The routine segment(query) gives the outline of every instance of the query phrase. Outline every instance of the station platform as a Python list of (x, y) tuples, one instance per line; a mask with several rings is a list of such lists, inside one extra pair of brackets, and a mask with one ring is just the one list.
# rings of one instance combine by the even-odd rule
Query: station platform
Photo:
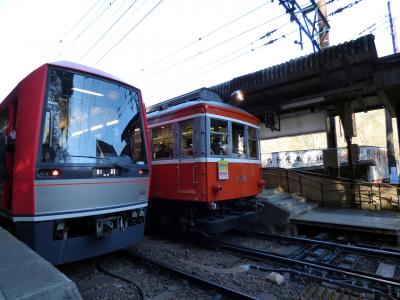
[(295, 194), (292, 194), (279, 189), (264, 189), (262, 194), (258, 195), (258, 201), (263, 204), (264, 209), (259, 215), (256, 223), (260, 226), (259, 230), (265, 230), (274, 231), (285, 234), (296, 234), (299, 225), (303, 225), (311, 227), (331, 228), (340, 230), (355, 231), (379, 234), (397, 237), (397, 241), (400, 242), (400, 212), (384, 210), (378, 211), (375, 210), (325, 207), (321, 207), (317, 204)]
[(0, 229), (0, 300), (5, 299), (82, 299), (77, 288), (73, 282), (48, 262), (10, 234), (10, 233), (1, 227)]
[(327, 208), (317, 207), (310, 211), (304, 212), (298, 215), (290, 217), (290, 222), (295, 224), (340, 229), (376, 233), (399, 236), (400, 234), (400, 213), (392, 211), (379, 211), (354, 209), (336, 208)]

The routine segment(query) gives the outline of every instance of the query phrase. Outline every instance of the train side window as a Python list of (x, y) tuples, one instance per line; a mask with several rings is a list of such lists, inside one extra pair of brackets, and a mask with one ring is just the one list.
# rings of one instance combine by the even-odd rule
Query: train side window
[(258, 153), (257, 146), (258, 145), (257, 140), (257, 129), (252, 127), (248, 127), (248, 146), (249, 150), (248, 152), (249, 158), (254, 158), (256, 159), (258, 157), (257, 154)]
[(194, 121), (193, 119), (190, 120), (182, 122), (179, 123), (180, 131), (180, 136), (181, 140), (180, 147), (180, 153), (181, 157), (193, 157), (194, 155), (193, 135)]
[(145, 151), (143, 141), (141, 132), (141, 128), (140, 127), (138, 128), (134, 128), (134, 136), (133, 134), (134, 142), (134, 148), (133, 146), (134, 151), (133, 155), (134, 159), (135, 162), (140, 163), (144, 163), (145, 159), (145, 155), (144, 154)]
[(236, 123), (232, 123), (232, 153), (233, 157), (240, 158), (246, 157), (245, 156), (245, 130), (244, 126)]
[(229, 151), (228, 128), (228, 122), (223, 120), (216, 119), (210, 118), (210, 154), (216, 156), (229, 156)]
[(172, 158), (173, 152), (173, 142), (172, 125), (166, 125), (151, 129), (152, 141), (152, 151), (153, 159), (157, 160), (160, 159), (168, 159)]

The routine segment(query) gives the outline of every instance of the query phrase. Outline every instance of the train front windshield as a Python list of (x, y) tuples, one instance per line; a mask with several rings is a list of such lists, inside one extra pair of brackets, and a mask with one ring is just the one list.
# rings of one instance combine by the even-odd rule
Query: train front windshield
[(50, 73), (47, 86), (46, 101), (46, 109), (44, 115), (44, 123), (42, 132), (41, 162), (50, 163), (91, 163), (144, 164), (146, 160), (139, 95), (136, 90), (111, 82), (59, 69), (49, 69)]

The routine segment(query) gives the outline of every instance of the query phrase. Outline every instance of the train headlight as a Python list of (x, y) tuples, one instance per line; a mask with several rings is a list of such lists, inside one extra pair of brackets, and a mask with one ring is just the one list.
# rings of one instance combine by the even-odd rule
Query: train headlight
[(233, 92), (230, 97), (232, 101), (237, 103), (241, 103), (245, 100), (245, 96), (243, 91), (241, 90), (237, 90)]

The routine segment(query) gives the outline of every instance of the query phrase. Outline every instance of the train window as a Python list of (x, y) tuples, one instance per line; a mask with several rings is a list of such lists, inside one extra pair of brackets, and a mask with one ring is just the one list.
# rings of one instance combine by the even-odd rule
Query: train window
[(248, 144), (249, 150), (248, 152), (249, 158), (257, 158), (257, 144), (258, 146), (257, 139), (257, 129), (252, 127), (248, 127)]
[(180, 149), (181, 157), (192, 157), (194, 156), (193, 137), (193, 127), (194, 120), (192, 119), (193, 120), (185, 121), (180, 123), (180, 130), (181, 144)]
[(152, 141), (152, 150), (154, 160), (161, 159), (167, 159), (172, 158), (173, 150), (173, 144), (172, 125), (167, 125), (151, 129)]
[(225, 156), (229, 155), (229, 151), (228, 128), (228, 122), (223, 120), (216, 119), (210, 118), (210, 154), (218, 156)]
[(135, 162), (144, 162), (145, 158), (144, 150), (145, 150), (143, 142), (143, 138), (141, 133), (141, 129), (139, 128), (135, 128), (134, 131), (134, 158)]
[(245, 135), (244, 137), (245, 130), (243, 125), (232, 123), (232, 153), (233, 157), (236, 157), (241, 158), (245, 156)]
[(135, 135), (135, 129), (141, 128), (141, 119), (138, 93), (134, 90), (111, 82), (56, 69), (51, 69), (47, 90), (46, 113), (44, 117), (42, 136), (42, 150), (41, 161), (57, 163), (100, 163), (129, 164), (137, 162), (136, 153), (143, 153), (139, 160), (143, 162), (144, 144), (140, 142), (136, 143)]

